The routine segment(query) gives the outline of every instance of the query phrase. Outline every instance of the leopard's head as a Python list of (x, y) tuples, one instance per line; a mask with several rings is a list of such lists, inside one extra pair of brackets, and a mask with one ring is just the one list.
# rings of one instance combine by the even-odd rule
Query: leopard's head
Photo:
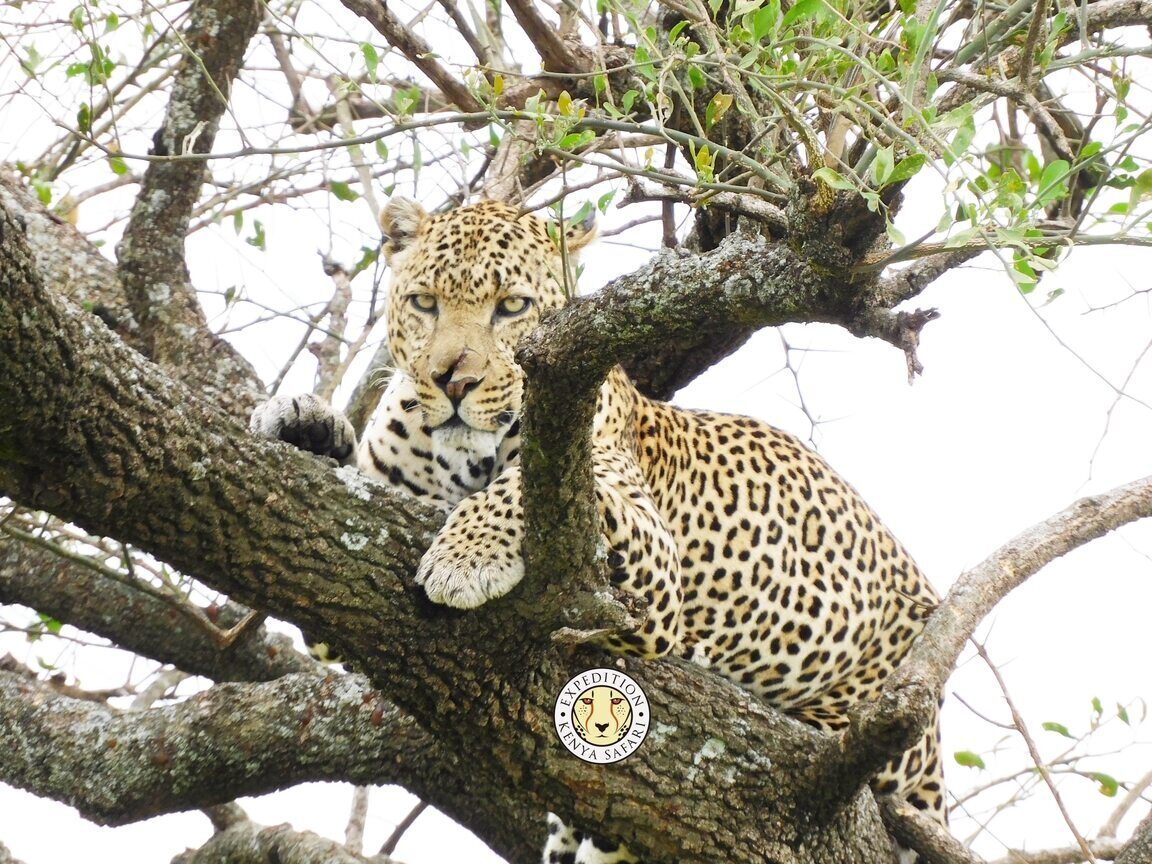
[[(523, 373), (513, 357), (519, 341), (536, 326), (542, 313), (565, 305), (565, 266), (557, 233), (546, 221), (499, 202), (486, 201), (431, 216), (410, 199), (392, 198), (380, 219), (386, 240), (383, 250), (391, 271), (388, 317), (388, 342), (395, 366), (413, 379), (426, 424), (434, 431), (463, 427), (482, 433), (504, 434), (520, 415), (523, 397)], [(590, 222), (567, 228), (563, 245), (571, 267), (576, 253), (595, 235), (594, 225)]]

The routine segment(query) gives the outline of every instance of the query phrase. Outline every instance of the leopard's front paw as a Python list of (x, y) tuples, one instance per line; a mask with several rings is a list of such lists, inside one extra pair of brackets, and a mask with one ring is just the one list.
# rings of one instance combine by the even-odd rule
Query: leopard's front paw
[(429, 598), (436, 603), (460, 609), (472, 609), (509, 592), (524, 577), (523, 562), (519, 554), (510, 552), (501, 546), (496, 549), (479, 546), (455, 548), (451, 541), (443, 541), (438, 537), (421, 561), (415, 581), (423, 586)]
[(346, 416), (321, 399), (310, 394), (304, 394), (293, 397), (276, 396), (256, 408), (250, 418), (250, 430), (254, 433), (271, 439), (284, 441), (300, 449), (347, 462), (355, 449), (356, 440), (354, 431)]

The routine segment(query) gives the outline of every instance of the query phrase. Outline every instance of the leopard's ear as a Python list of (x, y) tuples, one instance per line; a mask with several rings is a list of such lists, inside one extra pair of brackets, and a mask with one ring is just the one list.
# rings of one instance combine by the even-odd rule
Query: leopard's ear
[(427, 212), (414, 200), (404, 197), (392, 197), (381, 211), (380, 222), (384, 237), (383, 251), (386, 259), (390, 261), (392, 257), (407, 248), (419, 233), (428, 216)]
[(599, 228), (595, 207), (588, 207), (588, 212), (578, 221), (570, 221), (567, 225), (565, 235), (565, 243), (569, 253), (575, 253), (590, 243), (598, 236)]

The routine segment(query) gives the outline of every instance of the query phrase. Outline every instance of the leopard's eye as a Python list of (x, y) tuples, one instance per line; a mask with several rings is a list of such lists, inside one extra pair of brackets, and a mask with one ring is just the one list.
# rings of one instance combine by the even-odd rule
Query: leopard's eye
[(420, 312), (429, 313), (433, 313), (437, 311), (437, 300), (435, 296), (427, 293), (418, 293), (409, 295), (409, 300), (412, 306)]
[(521, 296), (512, 296), (504, 298), (497, 303), (496, 309), (497, 315), (507, 317), (513, 317), (522, 314), (528, 310), (532, 304), (532, 299)]

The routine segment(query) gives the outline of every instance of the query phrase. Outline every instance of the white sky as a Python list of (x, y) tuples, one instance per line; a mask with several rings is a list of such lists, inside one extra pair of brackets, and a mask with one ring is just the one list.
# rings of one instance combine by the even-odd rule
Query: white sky
[[(1152, 251), (1096, 248), (1077, 251), (1041, 284), (1038, 295), (1062, 287), (1066, 294), (1048, 306), (1022, 297), (988, 255), (946, 276), (910, 305), (939, 307), (943, 317), (925, 328), (920, 355), (926, 373), (909, 387), (901, 354), (884, 343), (859, 340), (829, 326), (788, 326), (782, 332), (794, 349), (799, 384), (785, 367), (780, 335), (769, 330), (679, 395), (681, 405), (752, 414), (807, 438), (812, 429), (797, 405), (799, 392), (818, 426), (813, 436), (821, 452), (854, 484), (908, 547), (940, 591), (1014, 534), (1078, 498), (1152, 473), (1152, 409), (1114, 393), (1136, 365), (1126, 393), (1152, 405), (1152, 360), (1137, 364), (1152, 339)], [(1152, 644), (1147, 614), (1152, 605), (1152, 526), (1143, 523), (1096, 542), (1046, 569), (999, 606), (982, 632), (1044, 756), (1059, 754), (1072, 742), (1040, 726), (1057, 721), (1078, 735), (1089, 729), (1093, 696), (1104, 705), (1104, 723), (1081, 750), (1097, 754), (1079, 766), (1130, 782), (1152, 769), (1152, 738), (1140, 707), (1152, 697)], [(331, 287), (317, 268), (317, 252), (334, 245), (346, 261), (362, 243), (375, 241), (361, 202), (333, 204), (329, 214), (289, 206), (263, 210), (270, 248), (261, 254), (221, 232), (199, 232), (189, 243), (191, 271), (199, 286), (242, 284), (270, 302), (324, 300)], [(208, 837), (209, 824), (201, 814), (180, 814), (112, 830), (80, 821), (70, 809), (0, 785), (0, 840), (27, 864), (77, 859), (128, 864), (162, 861)], [(980, 719), (1007, 720), (1004, 702), (981, 661), (965, 656), (948, 689), (943, 725), (950, 791), (956, 794), (1027, 766), (1017, 735)], [(243, 804), (253, 818), (269, 825), (285, 821), (340, 839), (352, 791), (345, 785), (311, 785)], [(975, 846), (993, 858), (1009, 846), (1071, 845), (1071, 838), (1047, 792), (995, 818)], [(430, 864), (450, 860), (498, 861), (430, 812), (421, 817), (396, 853), (407, 864)], [(585, 254), (585, 289), (642, 264), (649, 252), (606, 238)], [(1093, 834), (1117, 802), (1098, 794), (1090, 780), (1070, 775), (1060, 783), (1082, 833)], [(268, 381), (295, 335), (254, 327), (235, 336)], [(412, 801), (400, 791), (374, 791), (366, 847), (374, 851)], [(78, 659), (77, 675), (87, 687), (123, 683), (125, 668), (103, 649)], [(55, 661), (59, 645), (0, 635), (0, 651)], [(26, 127), (0, 117), (0, 159), (27, 145)], [(957, 766), (950, 757), (957, 749), (981, 753), (986, 771)], [(426, 177), (399, 192), (428, 196), (437, 184)], [(975, 822), (956, 813), (953, 828), (962, 839), (975, 831)], [(612, 208), (604, 219), (607, 230), (637, 214)], [(108, 211), (82, 211), (82, 228), (101, 224)], [(308, 388), (311, 370), (301, 364), (289, 388)], [(1104, 311), (1088, 313), (1135, 291), (1148, 292)], [(971, 813), (985, 814), (999, 796), (973, 802)], [(1115, 719), (1116, 703), (1129, 706), (1131, 727)], [(930, 185), (921, 188), (928, 210), (940, 206)], [(361, 315), (368, 291), (363, 278), (356, 285)], [(1138, 806), (1124, 823), (1128, 829), (1148, 808)]]

